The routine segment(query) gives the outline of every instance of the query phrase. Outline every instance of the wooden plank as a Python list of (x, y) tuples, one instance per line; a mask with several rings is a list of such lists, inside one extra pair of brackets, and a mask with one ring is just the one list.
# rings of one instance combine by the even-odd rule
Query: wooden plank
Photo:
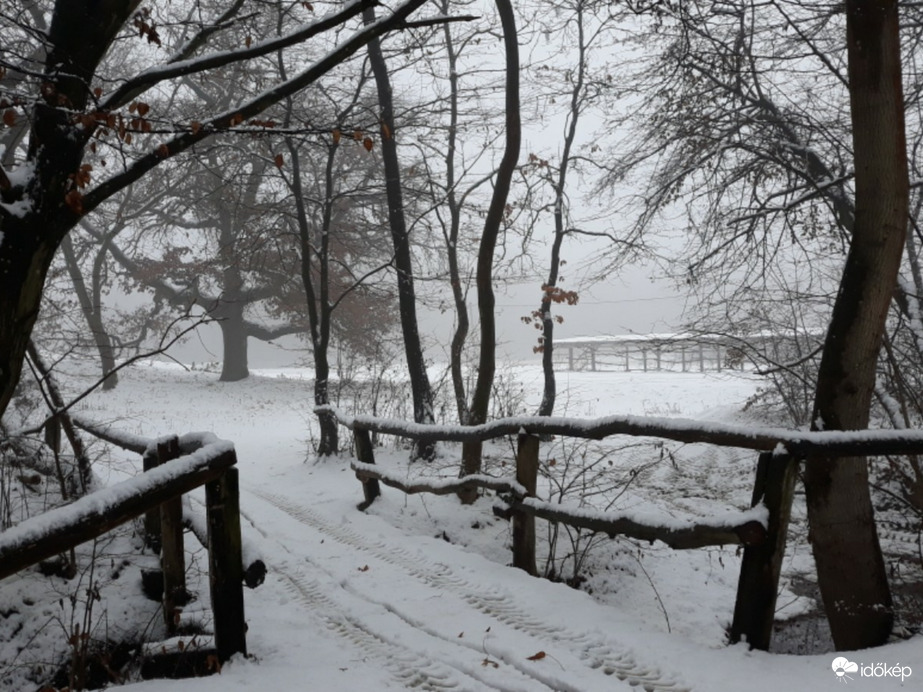
[[(512, 512), (513, 565), (524, 570), (531, 575), (537, 575), (535, 552), (535, 521), (534, 516), (519, 509)], [(537, 484), (539, 437), (520, 433), (518, 437), (516, 464), (516, 481), (525, 488), (528, 496), (535, 496)]]
[(759, 545), (745, 546), (744, 551), (730, 636), (732, 643), (746, 641), (752, 648), (768, 650), (771, 639), (779, 580), (784, 553), (798, 464), (798, 460), (784, 455), (760, 454), (752, 501), (753, 507), (761, 501), (769, 511), (769, 517), (766, 540)]
[(473, 474), (453, 479), (419, 479), (411, 482), (404, 478), (398, 478), (386, 471), (371, 465), (365, 465), (355, 460), (350, 466), (360, 480), (374, 479), (379, 481), (383, 484), (400, 490), (407, 494), (428, 493), (438, 495), (458, 494), (460, 490), (476, 490), (480, 488), (493, 490), (499, 493), (511, 493), (518, 496), (521, 491), (511, 479), (492, 477), (481, 474)]
[[(143, 524), (144, 538), (145, 545), (155, 553), (159, 553), (161, 548), (161, 523), (160, 510), (159, 506), (154, 506), (145, 513)], [(142, 467), (144, 472), (148, 472), (153, 469), (158, 467), (161, 462), (157, 449), (154, 447), (146, 450), (142, 457)]]
[(606, 534), (612, 538), (618, 534), (652, 542), (658, 540), (675, 549), (690, 549), (716, 545), (756, 544), (765, 540), (766, 530), (760, 521), (756, 519), (742, 521), (736, 525), (707, 518), (672, 526), (658, 526), (638, 521), (629, 516), (604, 513), (595, 514), (561, 505), (538, 501), (531, 497), (522, 500), (512, 497), (506, 501), (511, 509), (521, 511), (543, 519)]
[(353, 430), (360, 427), (367, 431), (410, 438), (460, 442), (483, 441), (516, 434), (522, 430), (538, 436), (559, 435), (585, 439), (602, 439), (614, 435), (654, 437), (689, 443), (702, 443), (760, 451), (781, 451), (798, 457), (883, 456), (923, 454), (923, 430), (869, 430), (814, 432), (686, 419), (668, 419), (626, 415), (589, 419), (535, 416), (524, 416), (497, 419), (480, 425), (430, 425), (364, 416), (337, 417), (338, 422)]
[[(0, 533), (0, 580), (25, 568), (99, 536), (161, 504), (170, 497), (187, 492), (213, 479), (236, 461), (233, 456), (223, 455), (215, 458), (204, 457), (179, 476), (170, 473), (169, 465), (150, 472), (149, 476), (155, 476), (150, 485), (139, 492), (120, 493), (121, 489), (135, 484), (136, 478), (83, 497), (70, 505), (55, 509), (24, 521), (12, 528)], [(118, 500), (110, 502), (104, 498), (119, 496)], [(170, 464), (183, 463), (180, 459)]]
[(230, 467), (219, 477), (205, 484), (208, 542), (210, 589), (214, 620), (215, 644), (219, 659), (223, 663), (236, 653), (246, 654), (246, 627), (244, 607), (238, 473), (236, 468)]
[[(178, 619), (177, 610), (187, 599), (185, 575), (182, 496), (178, 495), (160, 504), (161, 569), (163, 573), (164, 591), (162, 600), (164, 620), (168, 634), (172, 635), (176, 633)], [(157, 455), (161, 465), (180, 457), (179, 438), (175, 435), (157, 443)]]

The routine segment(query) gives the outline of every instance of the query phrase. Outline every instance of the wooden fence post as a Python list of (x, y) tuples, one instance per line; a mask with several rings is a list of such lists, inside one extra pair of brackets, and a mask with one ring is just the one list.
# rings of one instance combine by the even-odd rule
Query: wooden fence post
[(241, 540), (238, 473), (232, 465), (220, 477), (205, 484), (208, 542), (210, 590), (213, 611), (215, 643), (219, 660), (223, 663), (236, 653), (246, 654), (246, 628), (243, 591), (243, 566)]
[[(159, 509), (160, 515), (161, 564), (164, 589), (162, 605), (167, 634), (174, 635), (177, 629), (177, 607), (185, 604), (187, 597), (185, 578), (182, 495), (178, 495), (161, 504)], [(160, 465), (181, 457), (178, 437), (173, 436), (157, 444), (157, 455)]]
[(766, 540), (758, 545), (748, 546), (744, 548), (730, 639), (733, 644), (744, 640), (754, 649), (768, 650), (771, 639), (780, 573), (785, 550), (787, 532), (791, 511), (798, 460), (789, 456), (764, 453), (759, 457), (752, 501), (754, 506), (761, 501), (768, 509), (769, 515)]
[[(355, 428), (353, 432), (356, 456), (357, 460), (363, 463), (371, 464), (375, 464), (374, 453), (369, 431), (359, 428)], [(369, 478), (367, 479), (361, 479), (364, 496), (364, 501), (358, 505), (358, 509), (362, 511), (368, 508), (381, 493), (380, 485), (378, 479)]]
[[(535, 552), (535, 521), (534, 516), (515, 509), (512, 513), (513, 554), (513, 565), (524, 570), (533, 576), (537, 575)], [(539, 437), (521, 433), (518, 437), (516, 463), (516, 476), (517, 482), (524, 486), (528, 496), (535, 496), (537, 484)]]
[[(161, 519), (159, 506), (145, 512), (143, 524), (144, 540), (146, 546), (156, 553), (160, 553), (161, 541)], [(157, 449), (148, 449), (142, 457), (143, 471), (147, 472), (157, 467), (160, 463)]]

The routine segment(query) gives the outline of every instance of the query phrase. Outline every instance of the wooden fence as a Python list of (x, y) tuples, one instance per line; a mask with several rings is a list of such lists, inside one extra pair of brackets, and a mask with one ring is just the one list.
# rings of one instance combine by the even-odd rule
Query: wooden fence
[(148, 439), (113, 432), (84, 421), (77, 421), (80, 427), (101, 438), (144, 456), (145, 473), (24, 521), (0, 533), (0, 579), (68, 550), (143, 515), (148, 540), (159, 544), (164, 579), (163, 614), (168, 633), (175, 633), (177, 600), (185, 591), (182, 495), (198, 487), (205, 485), (205, 510), (208, 528), (207, 547), (216, 654), (222, 663), (236, 653), (246, 654), (246, 630), (243, 593), (244, 569), (241, 545), (238, 478), (235, 449), (232, 444), (208, 434), (164, 437), (153, 443)]
[[(364, 416), (344, 416), (331, 406), (320, 408), (353, 432), (357, 460), (351, 464), (363, 486), (364, 500), (358, 507), (364, 510), (379, 496), (381, 483), (409, 493), (451, 494), (474, 488), (494, 489), (505, 503), (498, 513), (512, 519), (513, 564), (536, 575), (534, 521), (537, 517), (615, 536), (622, 535), (648, 541), (660, 540), (676, 549), (721, 545), (743, 545), (743, 556), (731, 632), (732, 642), (746, 641), (752, 648), (769, 649), (783, 557), (798, 465), (805, 458), (918, 454), (923, 453), (923, 431), (889, 431), (809, 432), (678, 419), (655, 419), (632, 416), (613, 416), (595, 419), (570, 419), (551, 417), (524, 417), (501, 419), (477, 426), (424, 425)], [(671, 519), (654, 523), (624, 514), (586, 512), (578, 508), (544, 502), (535, 498), (540, 440), (551, 435), (599, 440), (617, 434), (744, 448), (759, 452), (750, 510), (715, 518), (680, 523)], [(484, 441), (510, 435), (517, 435), (516, 478), (501, 478), (479, 475), (428, 482), (409, 482), (376, 466), (370, 434), (374, 433), (432, 441)]]

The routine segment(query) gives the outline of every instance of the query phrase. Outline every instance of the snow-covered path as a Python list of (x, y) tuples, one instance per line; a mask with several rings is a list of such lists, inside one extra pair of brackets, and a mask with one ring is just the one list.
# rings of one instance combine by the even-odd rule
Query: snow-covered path
[[(90, 398), (84, 414), (145, 436), (207, 428), (235, 443), (239, 456), (243, 537), (260, 551), (269, 569), (265, 584), (245, 594), (250, 659), (234, 657), (217, 676), (193, 680), (139, 682), (123, 688), (132, 692), (268, 690), (339, 691), (401, 689), (462, 690), (572, 690), (580, 692), (631, 690), (765, 691), (838, 689), (840, 681), (831, 670), (832, 655), (787, 656), (748, 651), (745, 645), (726, 647), (714, 633), (729, 614), (727, 581), (736, 579), (732, 550), (712, 572), (667, 559), (654, 576), (674, 624), (672, 635), (656, 618), (639, 618), (633, 603), (618, 604), (621, 591), (602, 604), (587, 593), (506, 567), (508, 524), (491, 516), (489, 499), (462, 508), (453, 497), (406, 496), (390, 488), (365, 514), (355, 509), (362, 492), (345, 459), (305, 463), (305, 425), (312, 416), (304, 382), (258, 377), (247, 383), (221, 384), (205, 373), (171, 373), (127, 376), (115, 392)], [(923, 689), (923, 639), (917, 637), (851, 660), (910, 664), (917, 670), (916, 680), (855, 680), (859, 690)], [(114, 456), (109, 482), (137, 470), (137, 458)], [(701, 638), (688, 637), (689, 624), (703, 623)], [(726, 389), (708, 394), (723, 402), (729, 398)], [(644, 589), (627, 590), (626, 599), (637, 599)], [(710, 612), (719, 601), (722, 611)]]
[[(645, 690), (674, 690), (687, 689), (649, 663), (641, 662), (631, 649), (596, 632), (587, 632), (577, 623), (551, 621), (535, 611), (535, 605), (465, 567), (433, 559), (431, 545), (409, 549), (380, 535), (365, 536), (346, 524), (333, 524), (320, 514), (280, 494), (255, 493), (285, 517), (275, 516), (274, 526), (284, 531), (284, 549), (297, 545), (306, 553), (277, 566), (280, 579), (295, 600), (332, 632), (359, 647), (366, 657), (377, 659), (394, 680), (403, 686), (427, 689), (567, 690), (618, 689), (612, 677)], [(395, 592), (394, 584), (405, 585)]]

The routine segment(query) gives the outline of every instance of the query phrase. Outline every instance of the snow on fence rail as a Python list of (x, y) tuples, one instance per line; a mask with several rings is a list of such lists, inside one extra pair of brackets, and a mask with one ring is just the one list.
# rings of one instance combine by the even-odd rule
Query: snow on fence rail
[(723, 423), (690, 419), (634, 416), (609, 416), (592, 419), (528, 416), (504, 418), (473, 426), (421, 424), (393, 419), (344, 415), (333, 406), (316, 407), (316, 412), (332, 414), (340, 424), (352, 430), (363, 429), (372, 432), (416, 439), (460, 442), (483, 441), (521, 433), (543, 436), (558, 435), (598, 440), (614, 435), (647, 436), (687, 443), (704, 443), (800, 457), (827, 457), (923, 454), (923, 430), (802, 431), (780, 428)]
[(238, 479), (234, 445), (209, 433), (195, 433), (178, 437), (174, 435), (153, 440), (110, 429), (88, 421), (74, 419), (86, 431), (119, 446), (144, 455), (144, 473), (115, 485), (86, 495), (71, 503), (28, 519), (0, 533), (0, 578), (5, 578), (23, 569), (99, 536), (142, 515), (146, 515), (145, 526), (149, 538), (159, 544), (164, 578), (163, 612), (168, 633), (175, 631), (177, 600), (185, 591), (185, 571), (183, 537), (182, 496), (197, 487), (205, 485), (209, 578), (214, 621), (215, 648), (219, 661), (224, 662), (235, 653), (246, 653), (245, 623), (242, 586), (244, 575), (241, 546)]
[[(504, 504), (495, 508), (496, 513), (507, 518), (511, 511), (517, 511), (548, 520), (607, 534), (611, 537), (621, 535), (652, 542), (658, 539), (674, 549), (698, 548), (713, 545), (756, 545), (765, 539), (769, 511), (761, 504), (743, 512), (735, 511), (691, 521), (687, 521), (651, 513), (636, 513), (601, 512), (540, 501), (534, 497), (515, 479), (476, 474), (457, 479), (444, 479), (414, 482), (371, 463), (353, 461), (350, 466), (360, 480), (374, 479), (409, 494), (427, 493), (439, 495), (455, 494), (472, 486), (492, 490), (501, 495)], [(514, 554), (518, 550), (514, 542)]]
[[(346, 416), (330, 406), (317, 408), (354, 432), (357, 461), (351, 464), (362, 484), (365, 499), (358, 507), (365, 510), (380, 493), (379, 481), (409, 493), (425, 492), (447, 494), (477, 487), (497, 490), (505, 504), (494, 512), (512, 519), (513, 564), (535, 575), (535, 516), (612, 535), (618, 534), (651, 541), (660, 540), (674, 548), (691, 548), (712, 545), (742, 544), (744, 548), (731, 632), (731, 642), (747, 641), (751, 647), (768, 650), (772, 633), (776, 601), (799, 460), (810, 457), (852, 457), (923, 454), (923, 430), (878, 430), (811, 432), (680, 419), (619, 416), (585, 419), (528, 416), (499, 419), (478, 426), (428, 425), (364, 416)], [(595, 512), (542, 502), (535, 498), (540, 438), (552, 435), (598, 439), (617, 434), (660, 438), (689, 443), (704, 443), (760, 451), (750, 510), (690, 522), (647, 516)], [(481, 441), (517, 434), (516, 478), (495, 478), (478, 475), (449, 480), (411, 483), (376, 466), (370, 432), (431, 441)]]

